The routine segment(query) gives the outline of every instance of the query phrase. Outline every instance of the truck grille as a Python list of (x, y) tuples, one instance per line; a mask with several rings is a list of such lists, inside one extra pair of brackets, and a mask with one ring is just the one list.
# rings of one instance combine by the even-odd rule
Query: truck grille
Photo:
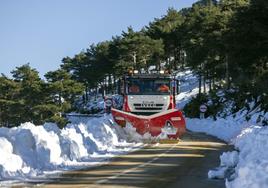
[(136, 111), (137, 110), (162, 110), (164, 105), (165, 104), (145, 104), (135, 103), (133, 104)]
[(162, 110), (162, 108), (149, 108), (141, 107), (139, 108), (137, 107), (134, 109), (139, 110)]

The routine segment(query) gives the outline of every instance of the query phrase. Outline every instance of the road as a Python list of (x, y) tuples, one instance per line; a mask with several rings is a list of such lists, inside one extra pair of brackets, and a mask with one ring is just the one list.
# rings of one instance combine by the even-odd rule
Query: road
[(102, 187), (106, 188), (119, 187), (135, 187), (144, 188), (150, 187), (154, 188), (158, 187), (171, 188), (175, 187), (184, 188), (216, 188), (224, 187), (224, 180), (211, 180), (206, 177), (209, 170), (219, 165), (219, 157), (222, 152), (232, 149), (232, 148), (214, 137), (199, 133), (187, 132), (181, 141), (175, 143), (153, 144), (131, 153), (113, 158), (113, 160), (107, 164), (93, 168), (76, 171), (67, 172), (58, 177), (50, 178), (48, 183), (41, 182), (33, 184), (20, 185), (14, 187), (31, 187), (35, 186), (42, 187)]

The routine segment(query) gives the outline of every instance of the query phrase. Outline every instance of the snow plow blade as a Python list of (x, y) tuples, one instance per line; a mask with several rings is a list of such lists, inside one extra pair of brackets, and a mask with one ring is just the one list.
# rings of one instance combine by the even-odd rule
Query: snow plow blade
[(141, 115), (137, 115), (112, 108), (111, 111), (114, 119), (116, 123), (123, 127), (127, 124), (125, 123), (130, 123), (136, 130), (139, 134), (143, 135), (146, 133), (150, 133), (152, 137), (156, 137), (158, 136), (162, 133), (166, 134), (169, 139), (178, 139), (185, 131), (185, 121), (183, 117), (182, 112), (176, 109), (173, 109), (162, 112), (148, 116)]

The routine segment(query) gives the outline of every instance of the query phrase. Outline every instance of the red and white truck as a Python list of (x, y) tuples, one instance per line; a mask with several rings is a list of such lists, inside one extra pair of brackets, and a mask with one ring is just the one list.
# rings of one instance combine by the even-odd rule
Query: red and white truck
[(178, 139), (185, 131), (185, 121), (182, 112), (176, 108), (176, 104), (175, 97), (178, 92), (178, 81), (169, 74), (167, 74), (163, 71), (159, 71), (158, 73), (138, 73), (138, 71), (133, 71), (129, 74), (124, 76), (121, 82), (121, 92), (124, 98), (122, 110), (112, 108), (111, 111), (114, 119), (117, 124), (124, 126), (129, 122), (134, 127), (139, 134), (143, 135), (150, 132), (151, 136), (158, 136), (162, 133), (166, 135), (169, 139)]

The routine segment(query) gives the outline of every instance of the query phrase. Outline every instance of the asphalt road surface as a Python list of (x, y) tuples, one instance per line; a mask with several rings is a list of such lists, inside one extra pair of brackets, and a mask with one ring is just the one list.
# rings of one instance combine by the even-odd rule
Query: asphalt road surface
[(224, 180), (209, 180), (207, 174), (209, 170), (218, 166), (219, 166), (219, 157), (222, 152), (233, 149), (225, 143), (214, 137), (199, 133), (187, 132), (181, 141), (173, 143), (151, 144), (141, 149), (131, 153), (113, 158), (108, 164), (92, 168), (76, 171), (70, 171), (56, 177), (51, 177), (45, 182), (30, 183), (13, 186), (14, 187), (32, 187), (36, 186), (41, 187), (102, 187), (106, 188), (117, 187), (134, 187), (145, 188), (149, 187), (156, 188), (160, 187), (169, 188), (219, 188), (224, 187)]

